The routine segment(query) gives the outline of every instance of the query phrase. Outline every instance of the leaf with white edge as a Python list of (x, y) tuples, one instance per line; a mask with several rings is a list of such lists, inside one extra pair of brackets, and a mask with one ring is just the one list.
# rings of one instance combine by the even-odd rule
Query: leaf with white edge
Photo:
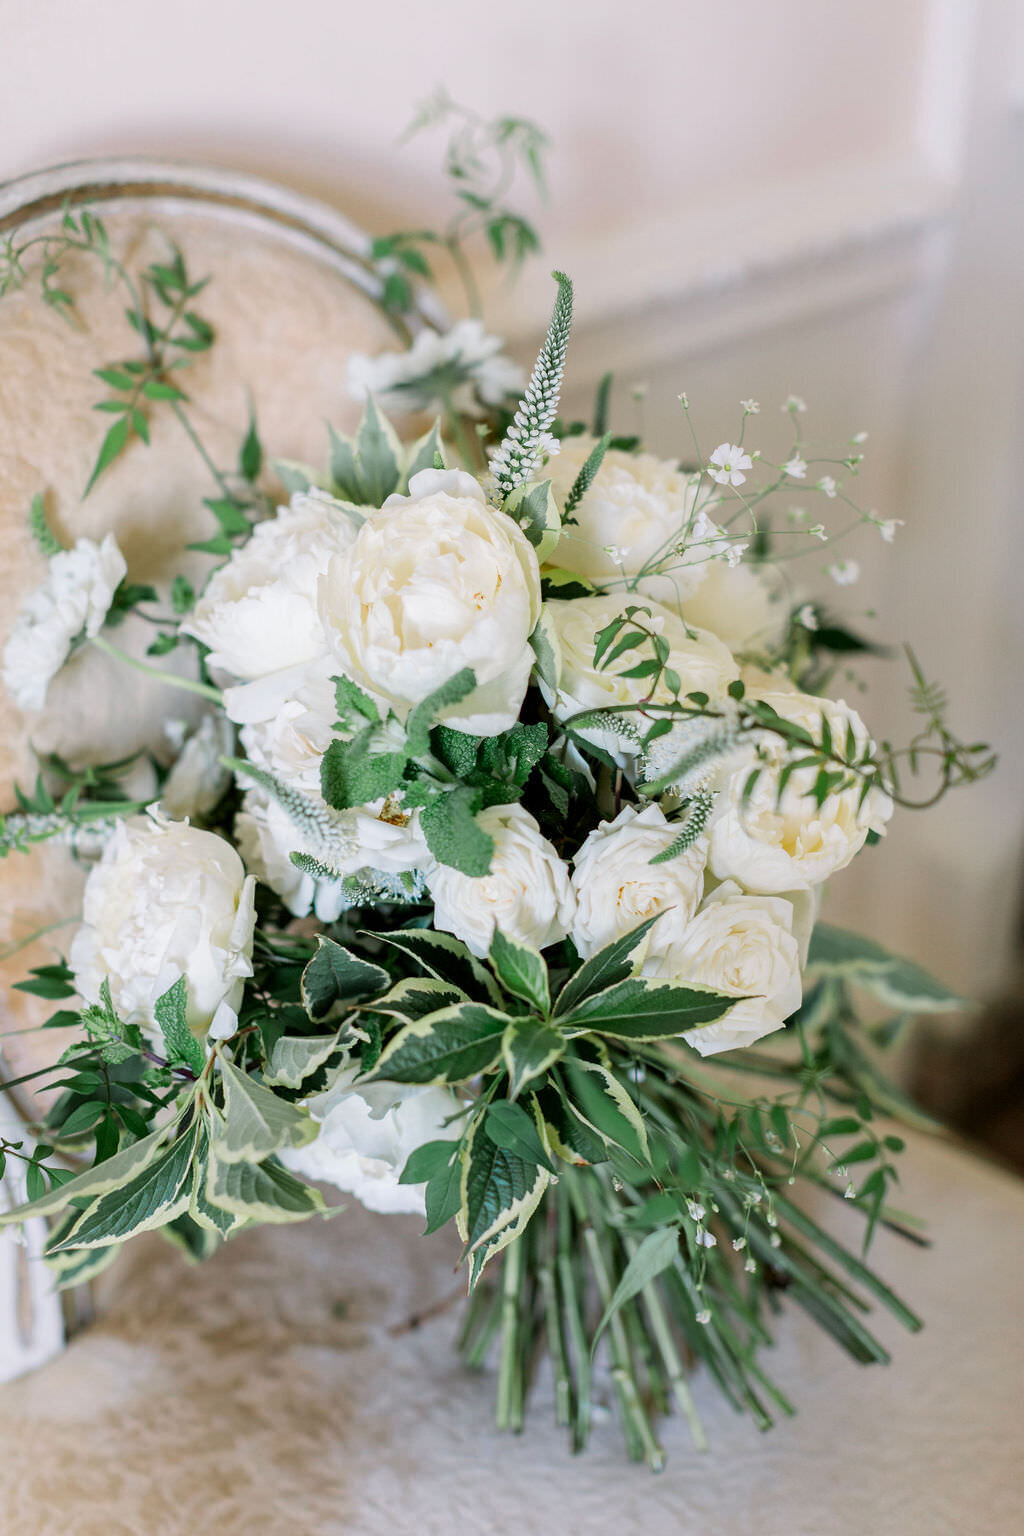
[(468, 667), (463, 667), (420, 701), (410, 713), (406, 723), (407, 748), (410, 756), (421, 756), (430, 749), (430, 730), (437, 724), (442, 712), (455, 707), (473, 692), (477, 685), (475, 673)]
[(550, 1008), (550, 995), (547, 965), (539, 951), (510, 939), (496, 926), (488, 957), (501, 985), (509, 992), (530, 1004), (540, 1013), (547, 1014)]
[(592, 1343), (592, 1354), (605, 1328), (622, 1306), (647, 1287), (674, 1262), (679, 1250), (679, 1233), (677, 1227), (665, 1226), (649, 1233), (639, 1245), (630, 1260), (602, 1316)]
[(739, 999), (697, 985), (685, 986), (669, 980), (630, 977), (582, 1000), (572, 1011), (561, 1018), (562, 1027), (573, 1034), (595, 1033), (618, 1040), (650, 1041), (678, 1037), (689, 1030), (713, 1023), (724, 1017)]
[(269, 1086), (279, 1086), (290, 1089), (297, 1089), (334, 1055), (341, 1049), (342, 1035), (348, 1031), (341, 1031), (329, 1037), (282, 1036), (275, 1042), (263, 1080)]
[(537, 624), (528, 640), (535, 656), (534, 671), (541, 682), (554, 693), (558, 687), (562, 669), (562, 649), (556, 626), (546, 606), (542, 610)]
[(311, 1216), (331, 1214), (318, 1190), (296, 1178), (273, 1157), (259, 1164), (223, 1161), (214, 1155), (210, 1160), (205, 1196), (211, 1205), (248, 1219), (271, 1223), (284, 1223), (306, 1219)]
[(207, 1187), (209, 1172), (209, 1145), (207, 1141), (204, 1154), (198, 1152), (193, 1167), (193, 1173), (188, 1212), (193, 1221), (207, 1232), (216, 1233), (221, 1239), (225, 1240), (248, 1224), (248, 1219), (236, 1210), (228, 1211), (210, 1201), (207, 1194)]
[(220, 1061), (221, 1076), (224, 1089), (223, 1124), (216, 1127), (213, 1146), (216, 1157), (223, 1162), (257, 1162), (283, 1147), (301, 1147), (315, 1139), (319, 1128), (307, 1109), (282, 1099), (270, 1089), (259, 1084), (222, 1057)]
[(303, 973), (301, 984), (302, 1005), (313, 1022), (323, 1022), (336, 1011), (351, 1009), (384, 993), (391, 985), (391, 977), (383, 968), (361, 958), (325, 935), (318, 935), (318, 951), (308, 963)]
[(385, 499), (396, 490), (401, 480), (404, 455), (400, 441), (391, 424), (379, 411), (372, 396), (368, 395), (356, 442), (359, 478), (363, 493), (360, 499), (368, 505), (379, 508)]
[(487, 1136), (497, 1146), (514, 1153), (527, 1162), (534, 1162), (553, 1173), (554, 1169), (533, 1118), (521, 1105), (507, 1100), (498, 1099), (492, 1102), (485, 1111), (484, 1126)]
[(198, 1131), (193, 1126), (129, 1182), (104, 1194), (87, 1207), (68, 1235), (50, 1251), (107, 1246), (169, 1222), (188, 1207), (190, 1195), (190, 1176)]
[(565, 1051), (567, 1043), (563, 1033), (531, 1015), (512, 1019), (505, 1029), (501, 1044), (502, 1058), (509, 1075), (509, 1098), (516, 1099), (525, 1085), (540, 1077), (561, 1058)]
[(408, 1022), (450, 1006), (468, 1000), (460, 989), (432, 977), (416, 977), (402, 979), (383, 997), (373, 1003), (373, 1011), (402, 1019)]
[(108, 1159), (32, 1201), (0, 1214), (0, 1227), (39, 1216), (54, 1215), (69, 1205), (72, 1200), (98, 1197), (124, 1187), (156, 1158), (162, 1148), (172, 1137), (175, 1126), (171, 1124), (124, 1148)]
[(662, 914), (658, 913), (614, 941), (582, 964), (564, 986), (557, 999), (554, 1009), (556, 1016), (566, 1014), (589, 996), (629, 977), (633, 970), (633, 958), (641, 943)]
[(550, 557), (558, 543), (561, 530), (561, 518), (550, 480), (541, 482), (524, 484), (516, 488), (504, 501), (502, 510), (518, 524), (536, 550), (538, 560), (543, 563)]
[[(620, 1119), (625, 1120), (635, 1137), (637, 1146), (642, 1159), (650, 1163), (651, 1156), (646, 1125), (632, 1096), (622, 1081), (608, 1068), (600, 1064), (577, 1061), (573, 1064), (575, 1072), (588, 1074), (599, 1081), (604, 1095), (613, 1105), (614, 1115), (593, 1095), (586, 1095), (586, 1105), (594, 1117), (594, 1127), (603, 1138), (609, 1130), (614, 1140), (636, 1156), (636, 1150), (627, 1137), (624, 1141)], [(575, 1080), (578, 1088), (581, 1080), (578, 1076)]]
[(166, 1047), (168, 1064), (186, 1066), (197, 1078), (201, 1073), (205, 1063), (203, 1050), (189, 1028), (187, 1017), (187, 985), (185, 977), (181, 975), (175, 983), (156, 1000), (154, 1007), (156, 1022), (160, 1027)]
[(350, 438), (338, 434), (332, 426), (328, 425), (330, 450), (329, 463), (333, 487), (340, 492), (342, 496), (359, 504), (365, 500), (357, 462), (355, 446)]
[(971, 1007), (970, 1002), (958, 995), (915, 963), (892, 954), (875, 941), (819, 921), (813, 931), (807, 965), (808, 971), (820, 975), (839, 976), (871, 991), (888, 1006), (909, 1013), (962, 1011)]
[(438, 980), (451, 984), (468, 996), (483, 992), (495, 1006), (501, 1006), (502, 995), (492, 975), (468, 949), (462, 941), (445, 932), (425, 929), (400, 929), (385, 933), (372, 933), (368, 935), (401, 951)]
[(445, 460), (444, 449), (439, 420), (436, 420), (427, 434), (417, 440), (409, 451), (408, 463), (404, 483), (406, 487), (413, 476), (423, 470), (435, 468), (438, 456), (443, 468)]
[(552, 1177), (546, 1168), (528, 1161), (497, 1145), (486, 1135), (479, 1131), (479, 1119), (470, 1130), (462, 1153), (460, 1228), (470, 1259), (470, 1288), (474, 1288), (486, 1263), (522, 1233), (533, 1215)]
[(381, 1056), (370, 1079), (420, 1084), (460, 1083), (492, 1068), (500, 1058), (502, 1035), (509, 1022), (507, 1015), (480, 1003), (466, 1002), (439, 1011), (407, 1024), (388, 1044)]
[(438, 862), (455, 869), (471, 878), (483, 878), (489, 873), (494, 850), (494, 840), (474, 818), (481, 803), (480, 790), (467, 786), (459, 786), (440, 795), (421, 812), (420, 825), (429, 849)]

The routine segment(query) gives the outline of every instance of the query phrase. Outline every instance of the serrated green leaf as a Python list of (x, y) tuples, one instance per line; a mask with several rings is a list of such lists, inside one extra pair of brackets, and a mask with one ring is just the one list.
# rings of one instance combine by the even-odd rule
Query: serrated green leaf
[(339, 810), (357, 808), (389, 795), (401, 786), (406, 762), (405, 753), (381, 749), (380, 729), (375, 726), (368, 726), (349, 741), (335, 739), (328, 748), (321, 761), (321, 786), (324, 797), (328, 804)]
[(460, 786), (439, 796), (421, 812), (420, 823), (429, 850), (439, 862), (455, 869), (471, 878), (482, 878), (489, 873), (494, 850), (494, 840), (475, 819), (475, 813), (480, 807), (482, 797), (478, 789), (466, 786)]
[(438, 980), (452, 985), (468, 997), (483, 994), (496, 1006), (501, 1006), (502, 995), (491, 974), (470, 952), (464, 943), (452, 935), (435, 930), (413, 929), (399, 929), (386, 933), (374, 933), (370, 936), (404, 953)]
[[(65, 1238), (49, 1251), (103, 1247), (165, 1224), (187, 1208), (190, 1194), (189, 1179), (196, 1146), (196, 1130), (193, 1126), (130, 1181), (110, 1190), (90, 1204)], [(102, 1167), (109, 1168), (116, 1159), (109, 1159)]]
[(328, 428), (330, 445), (330, 472), (334, 488), (345, 498), (363, 504), (367, 499), (364, 494), (357, 463), (354, 445), (351, 440), (338, 434), (330, 424)]
[(244, 1162), (225, 1162), (211, 1155), (206, 1188), (206, 1199), (212, 1205), (246, 1219), (272, 1223), (284, 1223), (306, 1219), (311, 1216), (330, 1214), (319, 1191), (297, 1179), (273, 1157), (260, 1164)]
[(338, 1051), (341, 1037), (340, 1033), (327, 1037), (306, 1037), (282, 1035), (274, 1044), (264, 1076), (265, 1083), (269, 1086), (279, 1086), (296, 1090)]
[(380, 999), (374, 1001), (373, 1006), (375, 1012), (400, 1018), (406, 1021), (418, 1019), (452, 1005), (468, 1000), (460, 989), (434, 978), (415, 977), (402, 979)]
[(531, 1015), (511, 1020), (502, 1038), (502, 1057), (509, 1075), (509, 1096), (513, 1099), (517, 1098), (525, 1085), (536, 1080), (561, 1058), (566, 1048), (566, 1040), (560, 1031)]
[(97, 1198), (110, 1191), (124, 1187), (153, 1161), (173, 1133), (174, 1125), (168, 1125), (133, 1143), (102, 1163), (80, 1174), (64, 1185), (54, 1188), (37, 1199), (0, 1214), (0, 1227), (39, 1216), (53, 1215), (67, 1207), (73, 1199)]
[(336, 706), (340, 722), (348, 729), (354, 732), (365, 729), (366, 723), (379, 724), (380, 714), (377, 703), (354, 682), (345, 676), (339, 676), (333, 679), (335, 686)]
[(223, 1122), (215, 1127), (213, 1145), (214, 1155), (222, 1162), (258, 1162), (283, 1147), (302, 1147), (316, 1138), (318, 1126), (306, 1108), (282, 1099), (269, 1088), (257, 1083), (222, 1056), (220, 1063), (221, 1077), (224, 1089)]
[(375, 1079), (415, 1084), (460, 1083), (492, 1068), (500, 1057), (502, 1035), (509, 1022), (508, 1015), (480, 1003), (468, 1002), (449, 1007), (409, 1023), (388, 1043), (373, 1073)]
[(325, 935), (317, 935), (318, 950), (304, 970), (301, 985), (302, 1004), (313, 1022), (323, 1022), (339, 1009), (350, 1009), (387, 991), (391, 984), (391, 977), (383, 968), (363, 959)]
[(187, 1017), (187, 983), (182, 975), (173, 985), (157, 999), (154, 1005), (154, 1013), (165, 1043), (168, 1063), (185, 1065), (197, 1078), (202, 1072), (205, 1062), (203, 1050), (189, 1028)]
[(460, 1227), (471, 1260), (470, 1285), (475, 1286), (486, 1263), (522, 1233), (534, 1213), (551, 1179), (547, 1169), (523, 1159), (496, 1144), (480, 1131), (478, 1119), (469, 1132), (462, 1156)]
[(692, 1029), (715, 1022), (725, 1016), (739, 999), (695, 985), (684, 986), (672, 981), (632, 977), (588, 997), (559, 1019), (562, 1027), (572, 1033), (595, 1033), (621, 1040), (649, 1041), (676, 1037)]
[(438, 688), (426, 696), (411, 712), (406, 723), (407, 748), (410, 756), (420, 756), (430, 749), (430, 733), (442, 712), (459, 704), (476, 688), (476, 676), (471, 668), (464, 666)]
[(429, 432), (415, 442), (410, 450), (405, 478), (403, 482), (406, 487), (413, 476), (423, 470), (436, 467), (436, 460), (440, 456), (442, 468), (445, 462), (444, 447), (440, 429), (440, 421), (435, 421)]
[(614, 941), (582, 964), (561, 990), (555, 1005), (555, 1016), (562, 1016), (591, 996), (629, 977), (633, 969), (633, 958), (641, 943), (662, 913), (657, 913)]

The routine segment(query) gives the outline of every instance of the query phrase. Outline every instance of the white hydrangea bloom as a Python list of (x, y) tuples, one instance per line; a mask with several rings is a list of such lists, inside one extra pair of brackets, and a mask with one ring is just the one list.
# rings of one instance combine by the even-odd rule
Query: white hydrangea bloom
[(405, 352), (386, 352), (375, 355), (352, 354), (347, 362), (349, 394), (361, 401), (371, 394), (384, 409), (413, 412), (444, 408), (472, 416), (481, 415), (481, 405), (497, 406), (520, 393), (526, 384), (523, 370), (503, 353), (503, 339), (488, 334), (479, 319), (469, 318), (458, 322), (445, 333), (424, 327)]
[(46, 579), (29, 597), (19, 612), (3, 654), (3, 681), (14, 702), (25, 711), (42, 710), (49, 684), (64, 664), (77, 637), (95, 638), (104, 624), (116, 590), (126, 575), (126, 563), (113, 535), (108, 533), (100, 543), (81, 537), (72, 548), (51, 556)]

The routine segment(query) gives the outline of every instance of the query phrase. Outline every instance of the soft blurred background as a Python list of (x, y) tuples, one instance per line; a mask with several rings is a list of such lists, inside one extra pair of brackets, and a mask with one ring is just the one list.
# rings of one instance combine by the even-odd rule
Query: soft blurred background
[[(375, 233), (437, 220), (439, 138), (397, 142), (418, 104), (440, 84), (473, 110), (531, 115), (551, 136), (549, 200), (529, 207), (546, 247), (515, 290), (494, 294), (492, 317), (527, 359), (551, 303), (550, 266), (564, 266), (577, 281), (578, 318), (566, 405), (584, 414), (603, 370), (616, 370), (619, 427), (632, 431), (639, 408), (649, 445), (668, 455), (688, 450), (677, 395), (686, 389), (705, 451), (736, 433), (741, 397), (762, 402), (746, 441), (774, 453), (787, 443), (780, 404), (793, 390), (808, 400), (805, 433), (822, 452), (841, 451), (856, 431), (870, 434), (856, 492), (861, 504), (906, 524), (891, 547), (864, 532), (849, 552), (863, 567), (861, 583), (838, 594), (820, 569), (806, 571), (808, 590), (841, 599), (856, 627), (883, 643), (911, 637), (926, 669), (950, 690), (955, 725), (969, 739), (991, 739), (1003, 756), (999, 774), (926, 816), (898, 815), (887, 840), (835, 883), (828, 916), (864, 929), (989, 1004), (983, 1019), (937, 1026), (916, 1070), (925, 1096), (974, 1134), (1024, 1161), (1024, 1035), (1019, 1019), (1023, 721), (1018, 699), (1024, 660), (1024, 537), (1019, 490), (1024, 251), (1024, 7), (1016, 0), (862, 0), (848, 7), (805, 0), (638, 0), (626, 9), (607, 0), (524, 0), (502, 7), (464, 0), (391, 7), (338, 0), (92, 0), (1, 0), (0, 94), (8, 131), (0, 137), (0, 179), (85, 155), (138, 154), (183, 158), (256, 172), (323, 198)], [(905, 668), (874, 668), (867, 717), (878, 737), (906, 731)], [(641, 408), (630, 398), (633, 384), (648, 386)]]

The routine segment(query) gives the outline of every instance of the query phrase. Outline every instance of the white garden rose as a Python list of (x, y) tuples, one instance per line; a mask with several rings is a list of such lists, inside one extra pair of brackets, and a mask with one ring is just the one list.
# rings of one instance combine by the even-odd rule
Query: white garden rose
[[(756, 760), (751, 753), (730, 771), (721, 789), (710, 829), (710, 866), (718, 880), (735, 879), (751, 892), (774, 893), (807, 890), (847, 866), (862, 848), (870, 831), (882, 835), (893, 810), (891, 798), (880, 789), (872, 789), (862, 803), (859, 784), (828, 794), (820, 808), (811, 792), (818, 774), (814, 765), (792, 772), (779, 798), (779, 775), (791, 754), (781, 739), (759, 733), (770, 765), (758, 778), (750, 795), (744, 795), (749, 773)], [(827, 700), (784, 689), (762, 690), (756, 696), (780, 714), (820, 738), (822, 716), (827, 720), (836, 747), (844, 751), (848, 730), (852, 728), (859, 752), (869, 743), (867, 730), (857, 713), (842, 701)]]
[(642, 969), (645, 975), (696, 983), (740, 999), (721, 1020), (686, 1032), (684, 1038), (704, 1056), (745, 1046), (778, 1029), (801, 1004), (801, 948), (793, 931), (794, 909), (784, 898), (748, 894), (730, 880), (709, 894), (679, 940), (648, 956)]
[(126, 575), (126, 563), (113, 535), (108, 533), (99, 544), (81, 537), (72, 548), (51, 556), (45, 581), (31, 593), (18, 614), (3, 653), (3, 683), (17, 706), (24, 711), (40, 711), (44, 706), (49, 684), (68, 658), (76, 638), (94, 638), (103, 627), (116, 590)]
[(478, 958), (487, 955), (496, 926), (511, 940), (540, 949), (565, 937), (572, 925), (574, 900), (568, 870), (550, 842), (543, 836), (535, 819), (519, 804), (486, 807), (477, 817), (478, 824), (494, 839), (494, 852), (489, 875), (473, 878), (446, 865), (436, 864), (427, 875), (427, 885), (435, 905), (434, 927), (457, 935)]
[(696, 625), (716, 635), (733, 651), (770, 650), (780, 642), (786, 625), (786, 606), (777, 600), (766, 578), (757, 568), (745, 563), (730, 565), (724, 560), (714, 559), (707, 565), (705, 578), (697, 590), (684, 600), (681, 611), (687, 623)]
[(292, 1171), (307, 1178), (323, 1181), (357, 1197), (366, 1208), (381, 1213), (425, 1214), (424, 1184), (401, 1184), (398, 1179), (410, 1155), (428, 1141), (457, 1139), (462, 1122), (444, 1123), (464, 1107), (448, 1087), (357, 1081), (359, 1066), (348, 1067), (327, 1092), (309, 1099), (308, 1109), (319, 1125), (318, 1138), (300, 1148), (282, 1148), (278, 1156)]
[(153, 813), (120, 822), (85, 885), (83, 923), (71, 944), (70, 963), (80, 995), (89, 1003), (99, 1004), (101, 983), (108, 980), (112, 1002), (120, 1017), (159, 1038), (154, 1009), (157, 999), (183, 975), (187, 985), (189, 1026), (197, 1037), (232, 1033), (245, 979), (250, 976), (254, 921), (254, 883), (231, 844), (215, 834)]
[[(696, 629), (688, 630), (678, 615), (654, 601), (634, 594), (617, 594), (549, 601), (544, 609), (554, 629), (559, 655), (559, 674), (557, 690), (542, 682), (541, 690), (556, 719), (563, 722), (581, 711), (635, 704), (651, 694), (651, 679), (623, 676), (638, 663), (654, 656), (650, 642), (626, 652), (605, 668), (594, 663), (596, 634), (629, 608), (640, 605), (651, 610), (649, 615), (639, 615), (638, 622), (668, 639), (670, 650), (668, 666), (679, 675), (682, 695), (699, 690), (713, 699), (723, 698), (729, 685), (738, 675), (737, 665), (725, 645), (715, 635)], [(609, 730), (588, 730), (580, 734), (612, 755), (620, 766), (628, 766), (635, 754), (628, 741)], [(672, 696), (663, 680), (653, 693), (655, 701), (667, 702)], [(624, 717), (635, 724), (632, 714)]]
[[(246, 867), (263, 883), (276, 892), (294, 916), (306, 916), (312, 911), (323, 922), (335, 921), (348, 904), (340, 879), (368, 869), (389, 876), (403, 876), (433, 863), (419, 828), (418, 813), (404, 812), (393, 797), (339, 813), (315, 797), (329, 830), (327, 838), (304, 832), (278, 801), (257, 788), (247, 791), (233, 831)], [(307, 854), (338, 871), (339, 879), (317, 878), (298, 868), (289, 857), (293, 852)]]
[(478, 686), (468, 697), (440, 714), (449, 724), (466, 732), (489, 736), (512, 727), (519, 715), (534, 659), (529, 640), (540, 613), (540, 576), (535, 552), (519, 527), (507, 515), (488, 506), (477, 480), (462, 471), (425, 470), (412, 477), (409, 496), (393, 496), (368, 517), (351, 549), (331, 561), (321, 592), (321, 614), (339, 668), (404, 718), (411, 708), (466, 666), (474, 670)]
[(311, 662), (325, 654), (326, 644), (317, 608), (318, 584), (332, 557), (347, 548), (356, 538), (356, 525), (340, 503), (321, 490), (293, 494), (289, 506), (278, 508), (276, 516), (256, 526), (248, 542), (236, 549), (227, 563), (215, 571), (182, 629), (210, 648), (209, 664), (244, 680), (262, 679)]
[(571, 936), (578, 952), (585, 960), (656, 913), (662, 914), (646, 939), (645, 953), (661, 952), (682, 937), (701, 899), (708, 841), (701, 837), (688, 849), (662, 864), (652, 864), (651, 859), (664, 852), (677, 838), (681, 827), (668, 821), (660, 807), (651, 803), (640, 810), (626, 805), (612, 821), (603, 821), (592, 831), (574, 857), (572, 885), (576, 900)]
[[(640, 576), (639, 591), (673, 605), (692, 597), (704, 580), (713, 559), (722, 556), (729, 545), (722, 532), (704, 513), (695, 509), (701, 477), (682, 473), (676, 464), (645, 453), (636, 454), (609, 449), (592, 484), (574, 511), (575, 523), (563, 527), (554, 563), (600, 586)], [(558, 503), (562, 505), (597, 441), (591, 435), (583, 434), (562, 439), (559, 453), (545, 466), (544, 476), (551, 479)], [(653, 570), (664, 564), (664, 573)]]

